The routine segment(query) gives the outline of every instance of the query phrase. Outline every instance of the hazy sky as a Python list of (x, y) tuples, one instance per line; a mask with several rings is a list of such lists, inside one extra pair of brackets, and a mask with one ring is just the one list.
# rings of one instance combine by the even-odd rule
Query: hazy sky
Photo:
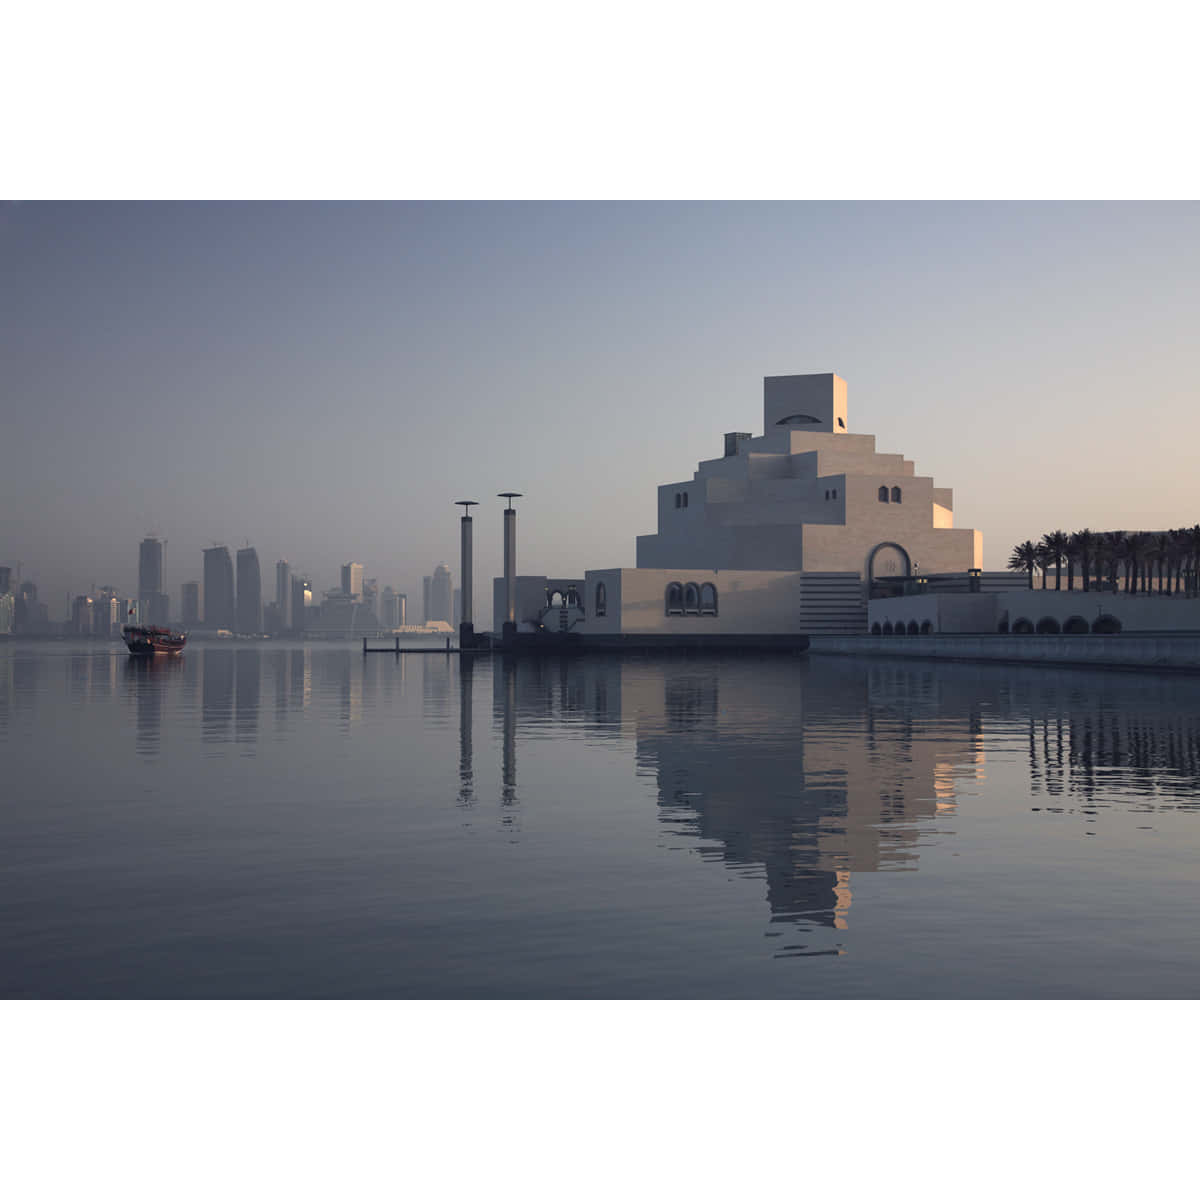
[[(167, 538), (166, 583), (177, 616), (181, 581), (201, 576), (201, 549), (215, 541), (259, 548), (266, 599), (274, 599), (274, 560), (284, 556), (327, 589), (345, 560), (407, 594), (419, 620), (421, 576), (444, 558), (458, 575), (458, 498), (477, 499), (476, 574), (485, 581), (500, 571), (501, 490), (519, 490), (518, 571), (564, 575), (635, 562), (635, 535), (655, 531), (655, 485), (689, 477), (699, 459), (720, 456), (725, 430), (761, 431), (763, 375), (835, 371), (848, 380), (850, 431), (876, 434), (879, 451), (902, 453), (955, 494), (955, 525), (982, 529), (986, 567), (1001, 568), (1013, 543), (1055, 528), (1158, 528), (1200, 522), (1196, 381), (1200, 374), (1200, 205), (1179, 203), (75, 204), (24, 203), (0, 208), (0, 402), (4, 450), (0, 489), (0, 563), (18, 562), (60, 617), (65, 595), (99, 585), (136, 588), (138, 540), (152, 530)], [(476, 618), (490, 618), (490, 588), (481, 587)]]

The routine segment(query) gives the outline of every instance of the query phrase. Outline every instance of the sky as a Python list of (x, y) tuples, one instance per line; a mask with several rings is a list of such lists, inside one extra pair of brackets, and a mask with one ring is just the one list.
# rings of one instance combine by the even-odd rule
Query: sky
[[(518, 491), (518, 572), (574, 577), (591, 568), (635, 565), (635, 535), (655, 531), (657, 485), (690, 478), (699, 460), (720, 456), (724, 431), (762, 432), (762, 376), (834, 371), (848, 381), (850, 432), (875, 434), (879, 451), (903, 454), (955, 495), (955, 526), (982, 529), (985, 568), (1002, 569), (1013, 544), (1053, 529), (1165, 528), (1200, 522), (1196, 477), (1200, 213), (1197, 203), (767, 202), (21, 203), (0, 206), (0, 559), (35, 581), (54, 618), (65, 616), (65, 596), (105, 585), (136, 591), (138, 542), (151, 531), (167, 539), (164, 580), (177, 616), (181, 582), (201, 577), (205, 546), (257, 547), (267, 599), (274, 599), (274, 561), (285, 557), (322, 589), (337, 586), (339, 564), (353, 560), (420, 610), (421, 578), (443, 559), (458, 577), (458, 499), (476, 499), (476, 581), (501, 571), (501, 491)], [(477, 620), (487, 615), (489, 588), (477, 586)]]

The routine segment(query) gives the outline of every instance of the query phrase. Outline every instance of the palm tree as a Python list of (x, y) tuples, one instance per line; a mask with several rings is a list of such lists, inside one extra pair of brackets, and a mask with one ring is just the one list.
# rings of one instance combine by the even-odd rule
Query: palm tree
[(1182, 585), (1183, 567), (1187, 552), (1184, 539), (1184, 531), (1180, 529), (1171, 529), (1169, 533), (1171, 540), (1171, 548), (1169, 554), (1168, 595), (1175, 594), (1181, 591)]
[(1126, 554), (1125, 537), (1124, 531), (1110, 531), (1102, 535), (1101, 542), (1105, 558), (1109, 568), (1109, 590), (1115, 593), (1117, 589), (1117, 578), (1120, 565)]
[(1010, 570), (1024, 570), (1028, 572), (1029, 587), (1032, 591), (1034, 570), (1038, 567), (1038, 547), (1028, 540), (1014, 547), (1007, 564)]
[(1190, 544), (1188, 531), (1183, 527), (1172, 531), (1173, 535), (1176, 559), (1175, 586), (1175, 591), (1178, 595), (1184, 592), (1185, 571), (1190, 551)]
[(1089, 591), (1089, 568), (1093, 565), (1092, 559), (1097, 547), (1098, 540), (1096, 534), (1086, 527), (1073, 535), (1073, 542), (1081, 564), (1082, 586), (1085, 592)]
[[(1167, 565), (1172, 546), (1172, 540), (1170, 534), (1166, 532), (1161, 532), (1153, 535), (1153, 554), (1157, 563), (1158, 583), (1158, 593), (1163, 594), (1163, 583), (1164, 569)], [(1169, 582), (1169, 569), (1167, 575)]]
[(1195, 595), (1200, 578), (1198, 570), (1200, 566), (1200, 523), (1185, 531), (1185, 543), (1188, 549), (1189, 567), (1191, 578), (1191, 590), (1190, 594)]
[[(1126, 540), (1129, 563), (1131, 570), (1132, 588), (1126, 588), (1133, 593), (1137, 593), (1141, 565), (1144, 561), (1150, 540), (1150, 535), (1144, 532), (1138, 531), (1129, 534)], [(1145, 582), (1143, 578), (1143, 591)]]
[(1043, 543), (1056, 569), (1056, 590), (1061, 590), (1062, 561), (1067, 552), (1069, 544), (1069, 537), (1063, 530), (1057, 530), (1043, 537)]
[(1045, 590), (1047, 586), (1048, 570), (1053, 561), (1053, 556), (1043, 540), (1036, 547), (1036, 551), (1037, 565), (1042, 574), (1042, 589)]

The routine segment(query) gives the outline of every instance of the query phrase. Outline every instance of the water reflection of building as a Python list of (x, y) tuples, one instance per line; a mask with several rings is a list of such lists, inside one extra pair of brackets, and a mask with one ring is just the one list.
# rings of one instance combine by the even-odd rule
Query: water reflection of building
[(235, 667), (233, 650), (222, 648), (205, 648), (202, 653), (201, 718), (202, 740), (206, 742), (223, 742), (229, 740), (233, 720)]
[(1183, 678), (1157, 679), (1144, 675), (1089, 676), (1088, 685), (1062, 671), (1027, 688), (1019, 717), (1026, 723), (1032, 795), (1077, 797), (1090, 802), (1113, 790), (1128, 796), (1131, 782), (1147, 803), (1163, 798), (1195, 804), (1200, 796), (1200, 682)]
[(793, 659), (496, 659), (493, 704), (502, 739), (503, 803), (515, 804), (520, 734), (532, 724), (553, 723), (557, 733), (592, 738), (636, 736), (638, 769), (656, 778), (663, 833), (698, 843), (699, 854), (738, 872), (763, 872), (772, 919), (846, 928), (855, 873), (911, 868), (923, 839), (940, 828), (936, 820), (952, 811), (956, 780), (983, 773), (981, 708), (969, 688), (905, 666), (829, 661), (816, 665)]
[(253, 745), (257, 740), (261, 684), (262, 654), (256, 649), (239, 648), (235, 652), (235, 740), (240, 743)]

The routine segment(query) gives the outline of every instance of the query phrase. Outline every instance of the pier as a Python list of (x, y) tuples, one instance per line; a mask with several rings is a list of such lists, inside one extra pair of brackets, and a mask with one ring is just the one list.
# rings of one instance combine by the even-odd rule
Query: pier
[(466, 653), (490, 653), (491, 645), (482, 645), (465, 649), (460, 646), (451, 645), (450, 637), (445, 637), (445, 645), (429, 646), (401, 646), (399, 635), (395, 635), (393, 645), (378, 645), (372, 646), (368, 644), (370, 639), (365, 635), (362, 639), (362, 650), (364, 655), (369, 653), (406, 654), (441, 654), (448, 655)]

